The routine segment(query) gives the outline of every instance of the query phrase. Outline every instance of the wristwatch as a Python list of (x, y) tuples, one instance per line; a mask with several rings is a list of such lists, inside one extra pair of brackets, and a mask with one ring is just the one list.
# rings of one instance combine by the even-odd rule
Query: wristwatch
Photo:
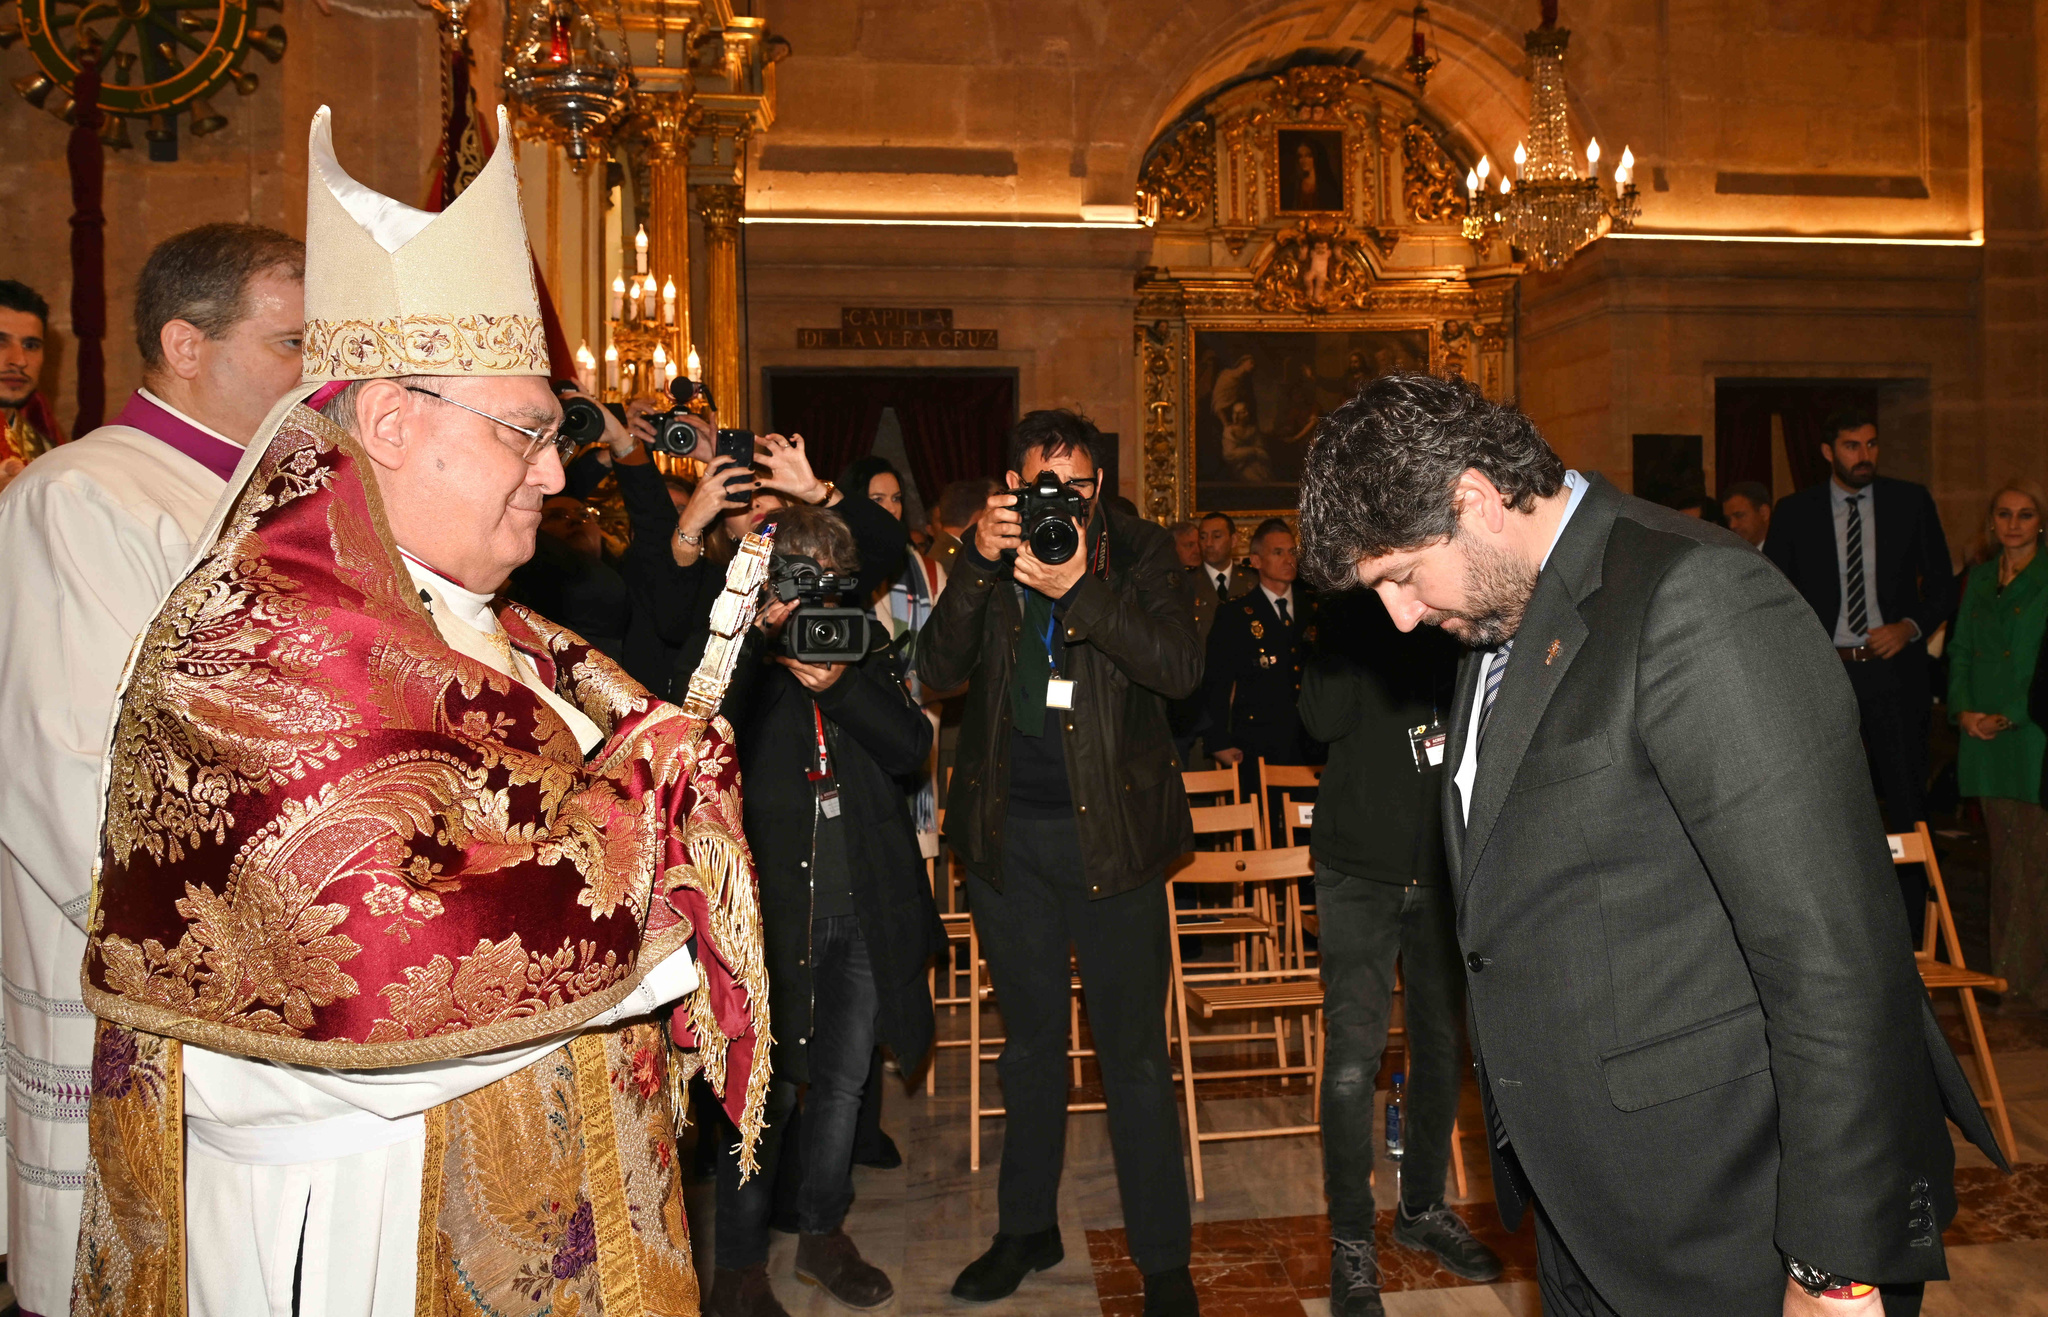
[(1833, 1291), (1846, 1290), (1861, 1283), (1849, 1278), (1824, 1271), (1787, 1255), (1785, 1261), (1789, 1277), (1812, 1297), (1819, 1298), (1828, 1295)]

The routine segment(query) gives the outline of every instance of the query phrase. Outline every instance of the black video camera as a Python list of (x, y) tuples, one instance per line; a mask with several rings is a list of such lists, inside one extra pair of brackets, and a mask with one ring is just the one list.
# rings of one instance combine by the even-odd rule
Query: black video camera
[(1087, 499), (1051, 471), (1041, 471), (1032, 481), (1016, 490), (1015, 506), (1020, 518), (1020, 536), (1030, 547), (1034, 556), (1047, 565), (1061, 564), (1071, 559), (1080, 548), (1081, 534), (1073, 522), (1086, 520)]
[(783, 632), (782, 653), (798, 662), (814, 665), (860, 662), (869, 652), (870, 622), (863, 608), (825, 605), (825, 599), (854, 591), (856, 580), (827, 571), (809, 556), (777, 553), (773, 558), (768, 588), (779, 602), (799, 602), (799, 606), (788, 618)]
[(683, 417), (698, 399), (702, 399), (702, 412), (715, 411), (715, 405), (706, 387), (679, 375), (667, 386), (674, 404), (668, 411), (647, 413), (644, 419), (652, 426), (655, 436), (649, 445), (653, 450), (679, 456), (692, 456), (698, 445), (698, 434)]

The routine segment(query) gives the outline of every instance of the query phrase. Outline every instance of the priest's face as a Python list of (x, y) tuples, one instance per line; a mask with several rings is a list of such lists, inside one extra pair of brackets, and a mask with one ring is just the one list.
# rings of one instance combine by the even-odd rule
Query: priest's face
[(525, 454), (535, 443), (523, 430), (540, 431), (551, 440), (561, 422), (561, 409), (543, 377), (442, 377), (412, 380), (398, 418), (404, 450), (400, 464), (386, 469), (379, 485), (386, 491), (392, 529), (401, 547), (470, 590), (494, 593), (514, 569), (532, 556), (546, 498), (564, 488), (565, 478), (559, 455), (551, 442), (541, 443), (530, 461)]

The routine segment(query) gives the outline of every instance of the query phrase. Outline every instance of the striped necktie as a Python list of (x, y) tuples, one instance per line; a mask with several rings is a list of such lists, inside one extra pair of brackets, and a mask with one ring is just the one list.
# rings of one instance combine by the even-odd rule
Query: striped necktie
[(1868, 612), (1864, 566), (1863, 523), (1860, 507), (1862, 498), (1861, 492), (1848, 496), (1845, 544), (1847, 598), (1846, 617), (1849, 632), (1861, 641), (1867, 639), (1868, 625)]
[(1508, 663), (1513, 642), (1511, 638), (1501, 645), (1490, 661), (1485, 680), (1485, 688), (1478, 726), (1478, 742), (1483, 745), (1484, 735), (1488, 727), (1490, 716), (1500, 689)]

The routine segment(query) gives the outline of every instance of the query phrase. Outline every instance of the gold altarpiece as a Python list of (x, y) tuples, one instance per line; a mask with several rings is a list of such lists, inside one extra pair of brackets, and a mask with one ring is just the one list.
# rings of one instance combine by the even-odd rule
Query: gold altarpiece
[(1233, 86), (1185, 112), (1152, 144), (1139, 178), (1139, 212), (1155, 223), (1153, 264), (1139, 274), (1134, 344), (1142, 433), (1142, 512), (1167, 523), (1216, 507), (1237, 517), (1242, 537), (1262, 515), (1292, 515), (1299, 463), (1316, 418), (1377, 373), (1416, 369), (1465, 376), (1496, 400), (1512, 393), (1516, 275), (1507, 245), (1488, 232), (1467, 238), (1464, 175), (1479, 157), (1399, 89), (1352, 68), (1314, 64)]

